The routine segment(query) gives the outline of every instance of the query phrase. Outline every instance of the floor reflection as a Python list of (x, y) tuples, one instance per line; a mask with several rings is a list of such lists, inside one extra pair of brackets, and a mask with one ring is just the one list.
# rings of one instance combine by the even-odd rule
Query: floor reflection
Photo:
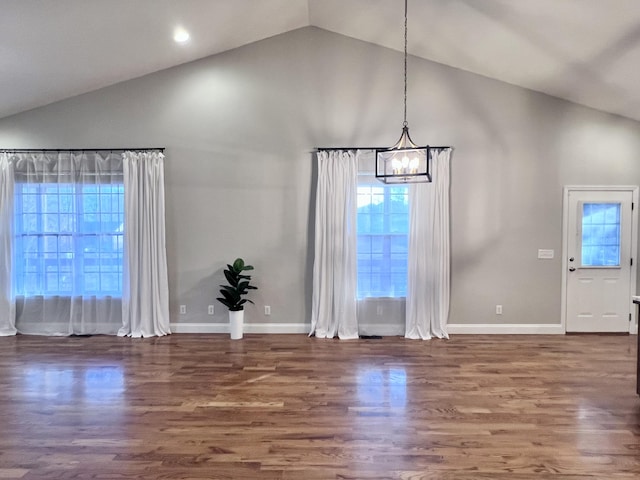
[(92, 404), (110, 402), (121, 400), (125, 389), (123, 368), (119, 366), (105, 366), (87, 367), (71, 366), (69, 367), (34, 364), (26, 366), (23, 377), (23, 395), (30, 398), (53, 399), (60, 401), (72, 401)]
[(366, 367), (358, 370), (357, 375), (357, 396), (360, 406), (374, 406), (405, 407), (407, 402), (407, 376), (404, 368), (388, 367)]

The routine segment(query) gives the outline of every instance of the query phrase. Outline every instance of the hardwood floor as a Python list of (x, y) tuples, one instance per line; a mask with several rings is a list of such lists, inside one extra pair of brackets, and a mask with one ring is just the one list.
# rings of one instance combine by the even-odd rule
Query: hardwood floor
[(65, 338), (17, 336), (0, 338), (0, 479), (401, 479), (405, 480), (546, 479), (640, 479), (640, 398), (635, 394), (636, 337), (596, 335), (544, 336), (453, 336), (451, 340), (413, 341), (397, 337), (354, 341), (323, 340), (297, 335), (249, 335), (237, 342), (222, 335), (175, 335), (145, 340), (102, 336)]

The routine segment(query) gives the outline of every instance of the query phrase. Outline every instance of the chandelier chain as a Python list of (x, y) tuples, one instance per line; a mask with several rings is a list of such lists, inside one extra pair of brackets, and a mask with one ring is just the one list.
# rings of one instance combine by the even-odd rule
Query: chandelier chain
[(408, 125), (407, 120), (407, 8), (408, 0), (405, 0), (404, 25), (404, 116), (403, 127), (406, 127)]

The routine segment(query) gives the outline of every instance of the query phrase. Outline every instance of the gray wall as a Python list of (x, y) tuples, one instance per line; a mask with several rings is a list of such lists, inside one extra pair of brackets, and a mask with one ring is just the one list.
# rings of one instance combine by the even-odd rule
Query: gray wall
[[(167, 237), (172, 319), (178, 322), (226, 322), (226, 310), (214, 300), (224, 264), (240, 255), (256, 267), (254, 278), (260, 289), (251, 296), (257, 304), (246, 311), (247, 323), (301, 323), (310, 319), (314, 184), (314, 146), (353, 146), (390, 145), (398, 139), (402, 122), (402, 54), (325, 31), (310, 26), (221, 54), (0, 120), (0, 148), (166, 146)], [(568, 184), (638, 184), (640, 179), (640, 124), (497, 81), (412, 57), (409, 64), (409, 121), (414, 141), (455, 147), (452, 163), (452, 296), (451, 323), (556, 323), (560, 322), (562, 186)], [(555, 248), (556, 259), (543, 261), (536, 258), (538, 248)], [(206, 305), (216, 303), (216, 316), (207, 316)], [(178, 316), (178, 304), (187, 304), (188, 315)], [(504, 315), (495, 316), (495, 303), (504, 305)], [(264, 304), (272, 305), (272, 316), (262, 315)]]

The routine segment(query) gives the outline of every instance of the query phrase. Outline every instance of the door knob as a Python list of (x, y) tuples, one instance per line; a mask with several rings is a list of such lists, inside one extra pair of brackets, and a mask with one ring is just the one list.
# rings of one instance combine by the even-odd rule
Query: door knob
[(575, 271), (575, 268), (574, 267), (570, 267), (569, 270), (571, 272)]
[(571, 262), (575, 261), (574, 260), (574, 257), (570, 257), (569, 260)]

